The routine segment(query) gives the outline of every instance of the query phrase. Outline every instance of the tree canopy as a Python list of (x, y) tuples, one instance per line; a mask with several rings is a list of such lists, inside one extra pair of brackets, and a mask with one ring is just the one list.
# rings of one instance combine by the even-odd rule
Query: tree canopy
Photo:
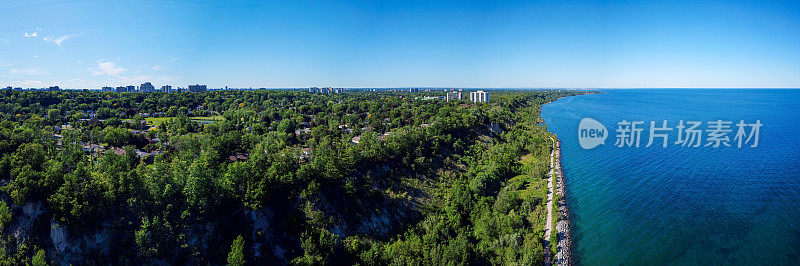
[(541, 264), (544, 258), (543, 235), (550, 135), (538, 117), (542, 103), (586, 92), (546, 90), (492, 90), (492, 103), (413, 100), (424, 93), (370, 92), (319, 94), (296, 91), (216, 91), (201, 93), (110, 93), (91, 91), (40, 92), (0, 90), (0, 255), (0, 262), (15, 264), (35, 263), (114, 264), (186, 263), (195, 264), (509, 264)]

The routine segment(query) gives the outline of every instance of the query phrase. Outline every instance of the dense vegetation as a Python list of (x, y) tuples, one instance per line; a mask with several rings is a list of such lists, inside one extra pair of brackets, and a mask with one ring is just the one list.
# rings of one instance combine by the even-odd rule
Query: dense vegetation
[(195, 264), (444, 264), (542, 264), (544, 257), (543, 237), (547, 176), (551, 143), (538, 118), (540, 104), (579, 93), (575, 91), (492, 91), (492, 103), (474, 104), (463, 101), (424, 101), (412, 99), (425, 93), (351, 92), (340, 94), (315, 94), (291, 91), (234, 91), (180, 94), (148, 93), (106, 93), (85, 91), (33, 92), (2, 90), (0, 98), (0, 264), (53, 263), (96, 264), (188, 263)]

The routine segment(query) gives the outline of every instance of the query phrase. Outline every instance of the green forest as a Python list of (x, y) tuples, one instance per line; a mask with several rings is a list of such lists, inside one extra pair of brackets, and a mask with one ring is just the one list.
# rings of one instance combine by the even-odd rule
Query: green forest
[(541, 105), (556, 99), (590, 92), (562, 90), (491, 90), (491, 103), (414, 99), (436, 93), (355, 91), (323, 94), (285, 90), (239, 91), (214, 91), (202, 93), (111, 93), (95, 91), (0, 91), (0, 265), (94, 264), (335, 265), (535, 265), (544, 263), (544, 231), (551, 136), (539, 117)]

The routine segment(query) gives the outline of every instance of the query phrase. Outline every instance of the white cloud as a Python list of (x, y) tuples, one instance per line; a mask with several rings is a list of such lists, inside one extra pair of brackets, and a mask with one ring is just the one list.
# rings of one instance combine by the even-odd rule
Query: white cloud
[(24, 87), (22, 88), (37, 87), (41, 87), (45, 86), (46, 83), (42, 81), (36, 80), (18, 80), (16, 81), (12, 81), (11, 84), (17, 84), (14, 86)]
[(48, 71), (35, 67), (36, 68), (20, 69), (11, 69), (11, 73), (13, 74), (20, 75), (40, 75), (49, 73)]
[[(136, 84), (149, 80), (152, 77), (145, 75), (137, 75), (139, 70), (130, 71), (126, 68), (121, 67), (117, 66), (114, 61), (97, 61), (97, 66), (88, 68), (86, 69), (91, 72), (91, 74), (95, 76), (106, 75), (117, 79), (113, 81), (109, 80), (104, 84), (113, 83)], [(128, 73), (128, 75), (123, 75), (123, 73)]]
[(183, 78), (182, 76), (162, 76), (164, 77), (157, 78), (154, 82), (161, 84), (166, 84), (175, 83), (180, 81), (184, 79)]
[(20, 65), (20, 63), (12, 63), (8, 62), (0, 61), (0, 67), (11, 67), (16, 65)]
[(162, 70), (165, 68), (161, 65), (155, 65), (151, 67), (153, 69), (151, 70), (158, 71)]
[(28, 32), (25, 32), (24, 35), (25, 38), (38, 37), (38, 32), (34, 32), (29, 34)]
[(81, 36), (85, 33), (80, 33), (78, 34), (69, 34), (56, 37), (51, 36), (43, 38), (44, 41), (48, 42), (52, 42), (56, 44), (60, 47), (62, 42), (68, 39)]
[(61, 80), (39, 80), (24, 79), (20, 80), (13, 80), (8, 83), (13, 85), (15, 87), (30, 88), (39, 88), (57, 85), (63, 89), (87, 89), (100, 88), (104, 83), (93, 81), (89, 81), (81, 79)]
[(86, 70), (92, 71), (92, 75), (107, 75), (117, 77), (126, 71), (126, 69), (121, 67), (116, 66), (116, 64), (112, 61), (102, 62), (104, 61), (98, 61), (98, 67), (91, 67)]
[(146, 75), (138, 75), (140, 76), (128, 77), (119, 77), (123, 83), (131, 83), (136, 84), (144, 82), (150, 79), (151, 79), (151, 77)]

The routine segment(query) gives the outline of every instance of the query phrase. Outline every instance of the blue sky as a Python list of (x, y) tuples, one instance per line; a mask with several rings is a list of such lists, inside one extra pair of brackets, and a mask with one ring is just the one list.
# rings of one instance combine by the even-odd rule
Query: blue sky
[(797, 1), (775, 2), (717, 1), (565, 1), (280, 1), (100, 1), (82, 0), (14, 1), (0, 0), (0, 86), (38, 87), (56, 85), (71, 89), (138, 84), (148, 80), (158, 87), (167, 84), (184, 87), (191, 83), (207, 84), (212, 87), (297, 87), (320, 86), (349, 87), (738, 87), (800, 87), (800, 5)]

